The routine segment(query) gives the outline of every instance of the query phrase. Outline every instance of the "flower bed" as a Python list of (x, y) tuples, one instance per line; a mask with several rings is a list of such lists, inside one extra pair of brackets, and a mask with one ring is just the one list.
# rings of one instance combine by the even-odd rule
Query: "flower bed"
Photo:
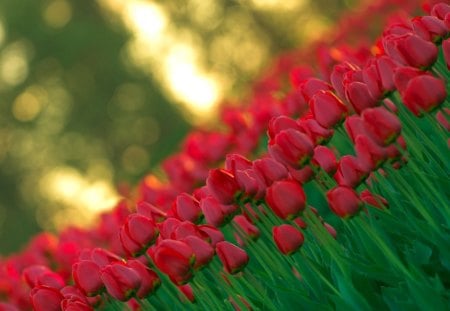
[[(450, 287), (449, 130), (450, 6), (447, 2), (425, 4), (426, 15), (412, 18), (399, 15), (392, 17), (375, 43), (351, 48), (343, 43), (343, 36), (354, 29), (344, 24), (336, 31), (332, 47), (322, 44), (281, 57), (277, 64), (254, 88), (253, 95), (244, 109), (224, 109), (222, 132), (193, 131), (186, 139), (180, 152), (167, 159), (162, 165), (168, 181), (161, 181), (151, 174), (142, 180), (134, 194), (120, 202), (113, 211), (102, 215), (95, 227), (88, 229), (70, 228), (55, 236), (43, 233), (34, 238), (23, 252), (0, 260), (0, 310), (90, 310), (94, 309), (171, 310), (234, 310), (289, 310), (295, 308), (310, 310), (359, 310), (382, 309), (405, 310), (445, 310), (450, 304)], [(375, 9), (382, 13), (393, 1), (382, 1), (353, 18), (351, 25), (360, 25)], [(395, 1), (409, 13), (418, 8), (409, 1)]]

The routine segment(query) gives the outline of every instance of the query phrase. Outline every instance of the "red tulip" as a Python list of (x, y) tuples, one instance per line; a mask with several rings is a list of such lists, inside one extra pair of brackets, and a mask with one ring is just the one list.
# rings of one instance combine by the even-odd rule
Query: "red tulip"
[(33, 307), (33, 310), (40, 311), (61, 311), (61, 302), (64, 298), (58, 289), (53, 288), (48, 286), (38, 285), (32, 289), (30, 293), (31, 303)]
[(141, 287), (141, 278), (138, 273), (138, 272), (131, 268), (126, 266), (123, 262), (118, 262), (107, 266), (101, 269), (100, 277), (105, 285), (107, 292), (114, 298), (121, 301), (126, 301), (133, 297)]
[(355, 82), (350, 82), (344, 83), (345, 92), (347, 100), (349, 101), (353, 108), (356, 113), (361, 114), (365, 109), (373, 107), (377, 105), (377, 100), (373, 98), (369, 91), (368, 87), (365, 83), (357, 81), (353, 81)]
[(101, 275), (100, 268), (95, 262), (88, 260), (80, 260), (72, 265), (72, 276), (75, 283), (87, 296), (94, 296), (101, 292), (104, 288), (103, 282), (100, 276)]
[(163, 221), (167, 218), (167, 214), (164, 211), (150, 203), (145, 201), (141, 201), (137, 203), (136, 208), (137, 214), (142, 215), (153, 220), (154, 222), (159, 223)]
[(300, 168), (307, 163), (313, 154), (313, 143), (309, 137), (305, 134), (293, 129), (290, 129), (279, 132), (274, 139), (269, 142), (268, 150), (270, 155), (276, 160), (283, 164), (291, 166), (295, 168)]
[(148, 247), (153, 243), (154, 243), (159, 233), (159, 231), (153, 220), (145, 216), (138, 214), (130, 214), (125, 223), (122, 227), (120, 231), (120, 239), (125, 250), (132, 256), (136, 256), (140, 255), (145, 252)]
[(305, 206), (306, 200), (305, 194), (302, 187), (296, 182), (291, 180), (284, 180), (275, 182), (267, 189), (266, 194), (266, 201), (269, 206), (275, 214), (279, 217), (283, 219), (291, 219), (296, 217), (300, 213), (304, 210)]
[(438, 48), (432, 43), (423, 39), (420, 37), (410, 32), (400, 35), (388, 35), (382, 38), (384, 49), (388, 55), (396, 61), (404, 65), (419, 68), (427, 68), (434, 64), (438, 55)]
[(253, 167), (255, 171), (264, 181), (266, 186), (270, 186), (274, 181), (280, 180), (286, 178), (288, 174), (287, 168), (277, 161), (269, 157), (265, 157), (267, 158), (258, 159), (253, 162)]
[(376, 108), (371, 108), (367, 109), (362, 113), (362, 117), (364, 121), (364, 125), (366, 128), (366, 133), (377, 143), (381, 146), (386, 146), (390, 144), (395, 141), (400, 134), (402, 127), (400, 121), (397, 116), (393, 114), (386, 109), (382, 107), (378, 107)]
[(334, 133), (334, 129), (328, 129), (322, 126), (314, 119), (310, 118), (311, 119), (302, 119), (298, 122), (302, 132), (309, 136), (313, 142), (314, 145), (318, 145), (325, 144), (330, 140)]
[(400, 92), (403, 102), (408, 109), (417, 116), (420, 116), (424, 113), (430, 112), (439, 106), (445, 101), (447, 94), (445, 84), (442, 80), (430, 75), (420, 75), (410, 80), (407, 84), (407, 86), (404, 92)]
[(240, 190), (234, 176), (229, 172), (223, 169), (211, 169), (209, 173), (206, 183), (207, 186), (212, 195), (222, 204), (230, 204), (235, 202), (236, 198), (240, 192)]
[(130, 268), (134, 270), (139, 276), (141, 281), (138, 290), (137, 288), (136, 296), (141, 299), (143, 299), (153, 293), (160, 286), (161, 282), (156, 272), (149, 268), (138, 260), (129, 260), (126, 265)]
[(159, 269), (170, 277), (173, 282), (179, 285), (184, 284), (192, 277), (192, 268), (195, 263), (195, 256), (191, 247), (185, 242), (174, 240), (163, 240), (157, 246), (154, 255), (154, 260), (156, 265)]
[(311, 168), (310, 166), (306, 166), (300, 169), (295, 169), (291, 167), (289, 167), (289, 173), (290, 177), (302, 185), (308, 182), (314, 178), (314, 172)]
[(360, 116), (356, 115), (353, 115), (346, 118), (344, 125), (345, 128), (348, 136), (351, 140), (354, 143), (357, 136), (360, 135), (367, 135), (366, 132), (366, 128), (364, 124), (363, 120)]
[(58, 274), (52, 271), (45, 266), (41, 265), (33, 265), (25, 268), (22, 272), (24, 278), (28, 285), (32, 288), (38, 285), (43, 285), (54, 288), (59, 289), (63, 288), (65, 286), (65, 282), (63, 278)]
[(445, 25), (444, 21), (434, 16), (423, 16), (419, 17), (416, 17), (411, 20), (414, 32), (414, 33), (423, 39), (429, 41), (436, 43), (440, 42), (442, 38), (446, 37), (449, 31), (447, 26)]
[(370, 59), (368, 63), (362, 70), (363, 80), (373, 98), (378, 99), (382, 98), (389, 92), (394, 90), (395, 88), (393, 77), (394, 77), (394, 71), (397, 65), (391, 58), (385, 55), (380, 55)]
[(275, 138), (276, 135), (280, 132), (284, 130), (291, 129), (299, 130), (299, 126), (295, 120), (287, 116), (281, 115), (283, 116), (278, 116), (271, 119), (268, 126), (268, 132), (267, 130), (268, 135), (271, 140)]
[(216, 244), (216, 252), (226, 271), (231, 274), (234, 274), (240, 271), (248, 264), (249, 258), (246, 252), (242, 249), (235, 245), (234, 245), (227, 241), (223, 241)]
[(243, 234), (251, 239), (256, 240), (260, 235), (260, 230), (245, 217), (246, 216), (240, 215), (238, 215), (234, 217), (233, 221), (241, 232)]
[(190, 246), (195, 256), (195, 263), (193, 267), (196, 270), (201, 268), (205, 266), (213, 259), (214, 253), (214, 249), (209, 243), (202, 239), (197, 236), (188, 236), (180, 240)]
[(186, 284), (178, 286), (178, 288), (183, 295), (191, 302), (195, 302), (195, 295), (194, 295), (192, 287), (191, 288), (190, 284)]
[(240, 188), (244, 195), (243, 199), (250, 198), (261, 199), (264, 195), (266, 187), (264, 180), (252, 169), (247, 169), (245, 170), (237, 170), (235, 174), (235, 178)]
[(237, 210), (237, 206), (233, 205), (226, 205), (222, 204), (215, 198), (211, 196), (208, 196), (200, 200), (200, 207), (207, 223), (214, 226), (219, 227), (227, 223), (232, 217)]
[(199, 201), (192, 196), (186, 193), (180, 193), (176, 198), (174, 203), (172, 207), (177, 218), (183, 221), (184, 220), (190, 221), (196, 224), (201, 219), (203, 215), (201, 209), (199, 205)]
[(449, 117), (450, 115), (450, 109), (446, 108), (443, 108), (443, 111), (438, 111), (437, 115), (436, 113), (436, 118), (437, 120), (444, 129), (446, 129), (446, 131), (450, 132), (450, 124), (448, 115)]
[(238, 154), (228, 154), (226, 155), (225, 164), (225, 169), (230, 172), (234, 175), (237, 170), (244, 170), (252, 168), (252, 162), (243, 156)]
[(304, 97), (306, 102), (309, 102), (310, 100), (317, 92), (322, 91), (332, 91), (332, 86), (327, 83), (326, 82), (316, 78), (309, 78), (300, 84), (299, 88), (301, 91)]
[(450, 70), (450, 37), (449, 39), (443, 40), (442, 45), (442, 49), (443, 53), (447, 68), (448, 69)]
[(358, 69), (355, 65), (352, 64), (347, 62), (343, 62), (338, 64), (334, 66), (332, 71), (330, 75), (330, 80), (332, 85), (335, 90), (337, 95), (342, 99), (346, 98), (344, 86), (344, 76), (348, 73), (346, 72), (354, 71)]
[(315, 120), (323, 127), (329, 129), (337, 126), (343, 121), (345, 117), (348, 113), (348, 109), (341, 100), (330, 91), (319, 91), (312, 97), (309, 103)]
[(369, 205), (379, 208), (387, 207), (388, 205), (388, 201), (384, 198), (381, 196), (377, 194), (373, 194), (368, 190), (366, 189), (361, 192), (359, 198), (360, 196), (361, 201)]
[(210, 225), (199, 225), (198, 228), (200, 231), (208, 235), (209, 239), (208, 239), (212, 247), (215, 247), (218, 242), (223, 241), (225, 240), (223, 233), (215, 227)]
[(324, 146), (317, 146), (314, 150), (314, 155), (311, 161), (311, 165), (316, 166), (314, 167), (319, 167), (327, 173), (329, 174), (333, 174), (336, 170), (337, 168), (337, 164), (336, 157), (332, 150)]
[(449, 13), (450, 13), (450, 5), (446, 3), (442, 2), (433, 6), (431, 10), (431, 15), (436, 17), (440, 19), (440, 20), (444, 20), (446, 15)]
[(339, 186), (327, 192), (326, 196), (330, 208), (334, 213), (340, 217), (345, 218), (350, 217), (356, 214), (359, 210), (362, 205), (362, 203), (357, 194), (355, 190), (349, 187)]
[(273, 227), (272, 232), (274, 242), (275, 241), (276, 245), (280, 252), (286, 255), (289, 255), (297, 251), (302, 245), (304, 241), (304, 236), (299, 230), (292, 226), (287, 224), (282, 225)]
[(380, 166), (386, 161), (387, 157), (387, 153), (386, 149), (382, 147), (377, 144), (371, 139), (364, 135), (358, 135), (355, 142), (355, 148), (358, 160), (361, 166), (365, 168), (366, 171), (373, 171)]
[(338, 168), (336, 174), (335, 172), (334, 178), (340, 186), (345, 186), (353, 188), (357, 187), (367, 176), (369, 172), (368, 168), (363, 167), (359, 159), (351, 155), (344, 155), (340, 160), (338, 164)]

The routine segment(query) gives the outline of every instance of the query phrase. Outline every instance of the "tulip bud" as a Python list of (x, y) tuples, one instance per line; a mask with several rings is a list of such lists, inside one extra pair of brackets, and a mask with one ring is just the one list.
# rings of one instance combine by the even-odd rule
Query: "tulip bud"
[(365, 168), (366, 171), (373, 171), (380, 166), (386, 161), (387, 157), (387, 153), (385, 149), (377, 144), (371, 139), (366, 136), (362, 135), (358, 135), (355, 142), (355, 148), (358, 159), (361, 166)]
[(216, 227), (220, 227), (220, 226), (224, 225), (230, 221), (232, 217), (237, 210), (237, 206), (233, 205), (225, 205), (221, 204), (217, 199), (211, 196), (208, 196), (200, 200), (200, 207), (204, 215), (205, 219), (207, 223)]
[(310, 78), (301, 83), (299, 87), (306, 101), (307, 102), (311, 101), (310, 100), (317, 92), (322, 91), (332, 91), (332, 86), (327, 83), (326, 82), (316, 78)]
[(324, 146), (317, 146), (314, 150), (314, 155), (311, 161), (311, 165), (316, 167), (320, 167), (323, 170), (328, 174), (332, 174), (336, 171), (337, 167), (337, 164), (336, 157), (332, 150)]
[(214, 249), (209, 243), (202, 239), (197, 236), (187, 236), (181, 240), (190, 246), (195, 256), (195, 263), (193, 267), (196, 270), (200, 269), (205, 266), (213, 259), (214, 253)]
[(304, 242), (304, 237), (302, 233), (294, 227), (287, 224), (282, 225), (273, 227), (272, 232), (273, 240), (275, 241), (276, 245), (280, 252), (286, 255), (289, 255), (297, 251)]
[(276, 135), (280, 132), (284, 130), (291, 129), (299, 130), (299, 126), (295, 120), (289, 117), (282, 115), (283, 116), (278, 116), (271, 119), (268, 126), (268, 132), (267, 130), (268, 135), (271, 140), (275, 138)]
[(386, 207), (388, 207), (388, 201), (384, 198), (381, 196), (377, 194), (373, 194), (368, 190), (366, 189), (361, 192), (359, 197), (363, 203), (373, 206), (380, 209)]
[(163, 211), (157, 207), (150, 203), (145, 201), (142, 201), (137, 203), (136, 208), (137, 214), (142, 215), (152, 220), (157, 223), (159, 223), (163, 221), (167, 218), (167, 214)]
[(215, 227), (210, 225), (199, 225), (198, 228), (200, 231), (208, 235), (209, 239), (209, 241), (212, 247), (215, 247), (218, 242), (223, 241), (225, 240), (223, 233)]
[(248, 264), (249, 258), (246, 252), (242, 249), (226, 241), (216, 243), (216, 252), (226, 271), (231, 274), (234, 274), (240, 271)]
[(443, 111), (438, 111), (437, 115), (436, 113), (436, 118), (439, 123), (446, 131), (450, 132), (450, 123), (448, 119), (450, 117), (445, 117), (447, 116), (445, 115), (450, 116), (450, 109), (446, 108), (443, 108)]
[(195, 262), (195, 256), (191, 247), (185, 242), (174, 240), (162, 240), (156, 248), (154, 255), (154, 262), (159, 269), (170, 277), (173, 282), (179, 285), (184, 284), (192, 277), (192, 268)]
[(296, 217), (300, 213), (304, 210), (305, 206), (306, 200), (305, 194), (302, 187), (296, 182), (291, 180), (283, 180), (275, 182), (267, 189), (266, 194), (266, 201), (268, 205), (277, 216), (283, 219), (291, 219)]
[(141, 280), (139, 288), (137, 289), (136, 296), (141, 299), (143, 299), (151, 294), (156, 291), (156, 289), (162, 284), (156, 272), (149, 268), (138, 260), (129, 260), (126, 265), (130, 268), (134, 270), (139, 276)]
[(442, 49), (443, 53), (447, 68), (448, 69), (450, 70), (450, 37), (449, 39), (443, 40), (442, 45)]
[(234, 203), (236, 199), (240, 192), (239, 187), (233, 175), (227, 171), (223, 169), (211, 169), (209, 173), (206, 183), (207, 186), (212, 195), (222, 204), (229, 204)]
[(373, 98), (369, 91), (368, 87), (365, 83), (357, 81), (350, 82), (344, 83), (345, 92), (347, 100), (349, 101), (353, 108), (356, 113), (361, 114), (365, 109), (373, 107), (377, 105), (377, 100)]
[(237, 226), (241, 233), (253, 240), (256, 240), (260, 235), (260, 230), (245, 217), (246, 216), (240, 215), (238, 215), (234, 217), (233, 221)]
[(228, 154), (226, 155), (225, 164), (225, 169), (230, 172), (234, 175), (235, 174), (237, 170), (244, 170), (252, 168), (252, 162), (243, 156), (238, 154)]
[(330, 91), (319, 91), (312, 97), (309, 103), (315, 120), (323, 127), (329, 129), (337, 126), (343, 121), (345, 117), (348, 113), (348, 109), (341, 100)]
[(42, 285), (38, 285), (32, 289), (30, 293), (31, 303), (33, 307), (33, 310), (40, 311), (61, 311), (61, 302), (64, 298), (58, 289)]
[(411, 32), (400, 35), (388, 35), (382, 38), (384, 49), (389, 56), (396, 61), (404, 65), (422, 69), (430, 67), (436, 61), (438, 54), (438, 49), (434, 44), (419, 37)]
[(354, 143), (357, 136), (360, 135), (366, 135), (366, 128), (364, 125), (363, 119), (359, 116), (357, 115), (353, 115), (346, 118), (344, 125), (345, 128), (348, 136), (351, 140)]
[(307, 163), (313, 154), (313, 144), (310, 138), (305, 134), (293, 129), (290, 129), (279, 132), (274, 139), (269, 142), (268, 150), (270, 155), (276, 160), (283, 164), (291, 166), (295, 168), (301, 168)]
[(253, 162), (253, 167), (255, 171), (264, 181), (266, 186), (270, 186), (274, 181), (280, 180), (286, 178), (288, 174), (287, 168), (277, 161), (269, 157), (265, 157), (267, 158), (258, 159)]
[(191, 288), (190, 284), (183, 284), (185, 285), (178, 286), (178, 288), (183, 295), (191, 302), (195, 302), (195, 298), (192, 287)]
[(65, 286), (64, 279), (58, 274), (52, 271), (45, 266), (41, 265), (33, 265), (26, 268), (21, 272), (23, 276), (28, 285), (32, 288), (39, 285), (43, 285), (54, 288), (59, 289)]
[(314, 145), (318, 145), (325, 144), (330, 140), (334, 133), (334, 129), (328, 129), (322, 126), (314, 119), (303, 119), (299, 121), (299, 125), (301, 129), (301, 133), (302, 132), (309, 136), (313, 142)]
[(178, 219), (183, 220), (192, 221), (190, 222), (196, 223), (200, 220), (203, 215), (201, 209), (199, 205), (199, 201), (192, 196), (186, 193), (182, 193), (177, 196), (173, 206), (174, 213)]
[(371, 59), (368, 64), (362, 70), (363, 80), (373, 98), (378, 99), (382, 98), (389, 92), (394, 90), (395, 88), (393, 77), (394, 77), (394, 71), (397, 65), (391, 58), (385, 55), (380, 55), (375, 58)]
[(72, 265), (72, 276), (75, 283), (87, 296), (94, 296), (103, 291), (104, 285), (100, 276), (101, 275), (100, 268), (97, 264), (92, 261), (88, 260), (80, 260)]
[(357, 187), (367, 176), (369, 172), (368, 169), (362, 166), (359, 159), (351, 155), (344, 155), (340, 160), (338, 164), (338, 168), (336, 174), (335, 172), (334, 178), (340, 186), (345, 186), (353, 188)]
[(419, 17), (416, 17), (411, 20), (414, 32), (414, 33), (423, 39), (429, 41), (436, 43), (439, 43), (442, 38), (446, 37), (448, 33), (448, 29), (443, 20), (438, 19), (437, 17), (431, 16), (423, 16)]
[(159, 231), (155, 224), (153, 220), (145, 216), (138, 214), (130, 214), (125, 223), (122, 227), (120, 231), (120, 238), (122, 245), (129, 255), (134, 256), (134, 257), (140, 255), (145, 252), (148, 247), (153, 243), (154, 243), (159, 233)]
[(357, 194), (356, 191), (351, 188), (343, 186), (339, 186), (327, 192), (326, 196), (330, 208), (334, 213), (340, 217), (345, 218), (350, 217), (356, 214), (359, 210), (362, 205), (362, 203)]
[(393, 114), (386, 109), (382, 107), (373, 108), (367, 109), (362, 113), (362, 117), (364, 121), (364, 125), (366, 128), (366, 133), (377, 143), (381, 146), (386, 146), (390, 144), (395, 141), (400, 134), (402, 127), (400, 121), (397, 116)]
[(126, 266), (123, 262), (119, 262), (103, 267), (101, 271), (100, 277), (104, 284), (109, 295), (118, 300), (122, 301), (126, 301), (133, 297), (141, 287), (141, 278), (138, 273), (133, 269)]

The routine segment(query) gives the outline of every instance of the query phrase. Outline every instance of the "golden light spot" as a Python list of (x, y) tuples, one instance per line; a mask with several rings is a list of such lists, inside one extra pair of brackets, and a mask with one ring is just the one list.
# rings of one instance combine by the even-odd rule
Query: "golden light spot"
[(0, 56), (0, 80), (11, 86), (15, 86), (23, 82), (27, 78), (28, 74), (27, 46), (22, 42), (18, 41), (7, 46), (4, 50)]
[(46, 7), (43, 13), (44, 20), (50, 27), (57, 28), (62, 28), (71, 20), (72, 16), (72, 9), (71, 5), (68, 1), (64, 0), (54, 0)]
[(6, 37), (6, 32), (3, 24), (0, 20), (0, 48), (4, 42)]
[(173, 95), (176, 99), (183, 102), (196, 117), (201, 118), (206, 118), (210, 117), (209, 113), (213, 111), (216, 107), (219, 95), (219, 86), (217, 81), (205, 73), (200, 71), (195, 64), (195, 53), (192, 48), (185, 46), (177, 46), (173, 48), (165, 59), (165, 64), (164, 71), (169, 84), (169, 88)]
[(85, 214), (86, 218), (92, 219), (100, 212), (107, 210), (113, 207), (118, 198), (118, 196), (112, 185), (108, 180), (102, 179), (91, 180), (83, 176), (79, 171), (74, 168), (66, 166), (61, 166), (51, 170), (39, 181), (39, 187), (45, 198), (58, 204), (62, 204), (68, 208), (75, 208), (80, 213)]
[(307, 1), (303, 0), (251, 0), (251, 4), (256, 8), (260, 9), (275, 10), (292, 10), (297, 9), (301, 6), (305, 5)]
[(30, 92), (26, 91), (18, 96), (15, 100), (12, 107), (12, 112), (14, 116), (17, 120), (25, 122), (33, 120), (38, 115), (42, 108), (42, 104), (36, 96)]
[(162, 35), (167, 23), (167, 19), (165, 14), (161, 7), (156, 4), (142, 1), (132, 1), (125, 7), (124, 16), (126, 25), (140, 36), (144, 36), (151, 41), (158, 41), (158, 38)]

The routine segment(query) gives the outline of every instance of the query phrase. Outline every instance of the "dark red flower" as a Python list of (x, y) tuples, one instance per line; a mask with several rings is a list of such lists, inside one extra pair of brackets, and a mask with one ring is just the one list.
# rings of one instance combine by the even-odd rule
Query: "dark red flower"
[(337, 168), (337, 162), (336, 157), (333, 151), (327, 147), (323, 146), (316, 146), (314, 150), (314, 154), (312, 159), (311, 161), (311, 165), (318, 167), (319, 167), (326, 172), (331, 175), (332, 173), (333, 175)]
[(216, 252), (226, 271), (231, 274), (234, 274), (242, 270), (248, 264), (249, 258), (247, 254), (244, 250), (233, 244), (227, 241), (223, 241), (216, 244)]
[(75, 283), (87, 296), (94, 296), (101, 292), (104, 288), (103, 282), (100, 276), (100, 268), (95, 262), (88, 260), (80, 260), (72, 265), (72, 276)]
[(261, 176), (267, 186), (269, 186), (275, 181), (283, 179), (287, 177), (288, 173), (287, 168), (277, 161), (269, 157), (258, 159), (253, 162), (253, 167), (256, 173)]
[(284, 224), (282, 225), (273, 227), (272, 232), (273, 239), (276, 245), (280, 252), (286, 255), (289, 255), (297, 251), (302, 245), (304, 241), (304, 237), (302, 233), (298, 229), (291, 225)]
[(159, 269), (170, 277), (173, 282), (179, 285), (184, 284), (192, 277), (192, 269), (195, 263), (195, 256), (191, 247), (185, 242), (167, 239), (160, 242), (157, 246), (154, 255), (154, 260), (156, 265)]
[(344, 119), (348, 113), (348, 109), (341, 100), (330, 91), (319, 91), (312, 97), (309, 103), (313, 115), (315, 120), (322, 126), (328, 129), (338, 126)]
[(330, 140), (334, 133), (334, 129), (328, 129), (320, 125), (315, 119), (311, 118), (304, 118), (299, 121), (299, 125), (301, 129), (301, 131), (309, 136), (313, 142), (314, 145), (326, 144)]
[(121, 228), (120, 233), (120, 238), (123, 247), (129, 255), (133, 256), (137, 256), (143, 254), (150, 245), (154, 243), (159, 234), (159, 230), (153, 220), (147, 217), (140, 214), (130, 214), (125, 223)]
[(361, 192), (359, 198), (360, 196), (361, 201), (367, 204), (375, 207), (380, 208), (388, 207), (388, 201), (380, 195), (371, 193), (369, 190), (366, 189)]
[(31, 303), (33, 307), (33, 310), (40, 311), (61, 311), (61, 303), (64, 298), (58, 289), (42, 285), (38, 285), (32, 289), (30, 293)]
[(206, 180), (206, 184), (208, 188), (211, 193), (220, 203), (225, 204), (230, 204), (235, 202), (236, 198), (240, 192), (239, 186), (236, 181), (234, 176), (229, 172), (223, 169), (213, 169), (209, 171), (208, 177)]
[(283, 219), (293, 219), (304, 210), (306, 201), (306, 197), (303, 189), (298, 182), (291, 180), (284, 180), (275, 182), (267, 189), (266, 194), (266, 201), (268, 205), (277, 216)]
[(387, 157), (387, 151), (368, 137), (364, 135), (358, 135), (355, 142), (355, 147), (357, 158), (359, 162), (362, 167), (366, 168), (366, 171), (372, 171), (379, 167), (386, 161)]
[(280, 131), (269, 143), (268, 150), (270, 155), (276, 160), (283, 164), (291, 166), (295, 168), (302, 168), (309, 160), (313, 154), (313, 143), (307, 135), (299, 131), (292, 129)]
[(354, 215), (358, 212), (361, 207), (362, 203), (357, 194), (355, 190), (349, 187), (339, 186), (327, 192), (326, 196), (330, 208), (334, 213), (340, 217), (345, 218), (350, 217)]
[(127, 267), (128, 267), (133, 269), (139, 276), (141, 280), (139, 288), (137, 289), (136, 296), (141, 299), (143, 299), (151, 294), (156, 291), (159, 286), (160, 286), (161, 282), (156, 272), (149, 268), (138, 260), (130, 260), (126, 263)]
[(364, 167), (359, 159), (351, 155), (344, 155), (340, 160), (338, 164), (338, 168), (336, 174), (335, 172), (334, 178), (340, 186), (345, 186), (353, 188), (357, 187), (367, 176), (369, 172), (368, 168)]
[(109, 295), (118, 300), (122, 301), (126, 301), (133, 297), (141, 287), (141, 278), (136, 270), (130, 267), (127, 267), (123, 262), (119, 262), (106, 266), (101, 269), (100, 277), (104, 284)]
[(366, 130), (367, 135), (371, 138), (377, 143), (381, 146), (386, 146), (390, 144), (395, 141), (400, 134), (402, 128), (401, 123), (398, 117), (383, 107), (378, 107), (366, 109), (362, 114), (362, 116)]
[(201, 219), (203, 215), (201, 209), (199, 205), (199, 201), (192, 196), (186, 193), (182, 193), (177, 196), (172, 208), (176, 217), (182, 221), (186, 220), (191, 222), (196, 223)]
[(195, 256), (195, 263), (193, 268), (197, 270), (205, 266), (213, 259), (214, 253), (214, 249), (209, 243), (202, 239), (197, 236), (188, 236), (180, 240), (190, 246)]

